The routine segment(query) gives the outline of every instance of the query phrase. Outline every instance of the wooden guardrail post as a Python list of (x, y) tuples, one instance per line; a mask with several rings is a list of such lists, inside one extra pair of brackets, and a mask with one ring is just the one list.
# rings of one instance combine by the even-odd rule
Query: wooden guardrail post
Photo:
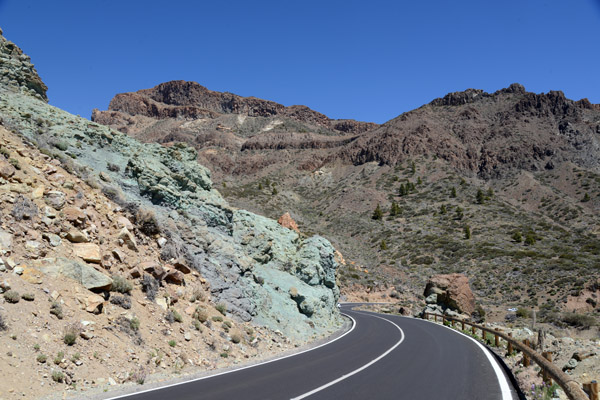
[(462, 323), (461, 328), (463, 332), (465, 329), (465, 322), (463, 321), (461, 321), (461, 325)]
[[(529, 357), (524, 351), (523, 353), (523, 365), (524, 367), (528, 367), (530, 366), (530, 362)], [(526, 338), (523, 342), (525, 346), (529, 347), (529, 340), (527, 339)]]
[(474, 336), (476, 336), (476, 327), (472, 325), (471, 327), (471, 331)]
[[(496, 334), (494, 334), (494, 341), (495, 347), (499, 347), (499, 336)], [(495, 331), (499, 331), (499, 328), (495, 328)]]
[[(552, 380), (548, 375), (548, 371), (547, 373), (546, 369), (542, 368), (542, 380), (550, 386), (552, 385)], [(552, 353), (547, 351), (542, 353), (542, 356), (550, 362), (552, 362)]]
[[(513, 352), (513, 346), (511, 341), (509, 340), (507, 343), (507, 351), (510, 356)], [(512, 337), (512, 332), (509, 332), (508, 335), (511, 339)]]
[(583, 389), (585, 393), (589, 396), (590, 400), (600, 400), (599, 390), (599, 386), (598, 382), (594, 380), (589, 383), (584, 383), (583, 385)]

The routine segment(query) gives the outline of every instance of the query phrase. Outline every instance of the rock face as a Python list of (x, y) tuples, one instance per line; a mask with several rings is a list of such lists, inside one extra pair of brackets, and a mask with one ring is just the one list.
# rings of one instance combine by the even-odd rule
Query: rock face
[(279, 218), (277, 222), (282, 226), (289, 229), (293, 230), (298, 233), (299, 233), (299, 229), (295, 221), (294, 221), (289, 213), (285, 213)]
[(475, 298), (470, 288), (468, 277), (460, 273), (451, 274), (437, 275), (430, 278), (427, 283), (424, 293), (427, 304), (436, 304), (445, 309), (449, 308), (463, 314), (471, 315), (475, 310)]
[(30, 61), (30, 57), (24, 54), (21, 49), (12, 42), (5, 39), (0, 29), (0, 69), (4, 72), (0, 76), (0, 84), (5, 87), (19, 90), (22, 92), (42, 100), (47, 101), (46, 91), (48, 87), (43, 83), (33, 65)]
[[(152, 235), (159, 234), (168, 240), (161, 246), (161, 257), (166, 262), (180, 259), (207, 280), (212, 300), (225, 305), (228, 312), (245, 321), (253, 320), (298, 338), (306, 338), (335, 328), (341, 321), (336, 305), (339, 294), (335, 281), (336, 264), (333, 247), (325, 239), (318, 237), (303, 239), (295, 232), (280, 226), (277, 222), (230, 206), (213, 187), (209, 170), (197, 163), (197, 150), (182, 143), (166, 147), (155, 144), (143, 144), (126, 135), (52, 107), (34, 97), (0, 86), (0, 116), (6, 125), (17, 129), (40, 147), (49, 149), (74, 171), (85, 171), (87, 180), (93, 180), (109, 198), (122, 206), (148, 236), (136, 237), (124, 226), (118, 235), (121, 245), (133, 252), (137, 251), (141, 241), (153, 240)], [(191, 116), (203, 107), (212, 113), (242, 111), (248, 115), (265, 115), (284, 113), (327, 123), (333, 123), (317, 113), (301, 108), (288, 108), (272, 103), (225, 94), (215, 94), (197, 85), (187, 85), (180, 82), (161, 86), (154, 91), (133, 96), (144, 98), (131, 102), (115, 100), (114, 107), (125, 110), (147, 110), (145, 104), (159, 105), (157, 114)], [(59, 262), (45, 262), (38, 268), (43, 272), (70, 275), (90, 288), (109, 287), (110, 279), (86, 264), (63, 260)], [(86, 216), (73, 209), (60, 190), (45, 191), (44, 201), (48, 206), (43, 210), (45, 221), (50, 225), (57, 214), (65, 215), (73, 226), (85, 225)], [(97, 245), (90, 243), (69, 243), (76, 255), (90, 263), (110, 263), (116, 252), (101, 254)], [(183, 273), (175, 268), (160, 267), (158, 277), (174, 284), (183, 284)], [(191, 102), (182, 98), (183, 89), (197, 91), (197, 97)], [(291, 298), (287, 290), (295, 286), (304, 301)], [(56, 177), (55, 168), (48, 166), (49, 175)], [(22, 118), (26, 114), (35, 115), (37, 120)], [(141, 276), (139, 270), (129, 272), (131, 276)], [(39, 134), (40, 124), (44, 127), (45, 134)]]

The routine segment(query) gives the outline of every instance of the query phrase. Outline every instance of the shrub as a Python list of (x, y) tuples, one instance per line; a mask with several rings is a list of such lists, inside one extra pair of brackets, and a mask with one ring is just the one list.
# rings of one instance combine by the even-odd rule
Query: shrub
[(192, 323), (192, 324), (196, 330), (200, 331), (202, 330), (202, 326), (201, 322), (197, 320), (193, 320)]
[(9, 290), (4, 293), (4, 297), (7, 302), (12, 303), (18, 303), (21, 297), (18, 292), (17, 292), (14, 290)]
[(226, 315), (227, 308), (225, 304), (221, 303), (220, 303), (215, 306), (215, 309), (221, 313), (222, 315)]
[(62, 151), (64, 151), (68, 150), (69, 146), (69, 144), (65, 141), (58, 141), (54, 143), (51, 143), (58, 149)]
[(33, 348), (34, 348), (35, 351), (39, 351), (41, 347), (40, 345), (36, 343)]
[(234, 334), (232, 335), (231, 336), (231, 341), (236, 344), (237, 344), (241, 342), (241, 337), (239, 335), (235, 334)]
[(130, 328), (134, 331), (138, 331), (140, 327), (140, 320), (136, 317), (134, 317), (130, 319)]
[(149, 300), (154, 301), (158, 292), (159, 283), (155, 278), (148, 274), (144, 274), (142, 280), (141, 279), (142, 290), (146, 295)]
[(79, 352), (76, 353), (72, 356), (71, 361), (74, 363), (79, 360), (81, 356)]
[(531, 316), (531, 311), (525, 308), (521, 307), (519, 307), (516, 312), (516, 316), (520, 318), (530, 318)]
[(596, 325), (596, 321), (594, 317), (588, 315), (575, 313), (566, 313), (562, 315), (562, 321), (567, 324), (581, 329), (588, 329), (595, 325)]
[(140, 385), (143, 385), (147, 376), (146, 370), (142, 367), (140, 367), (137, 371), (131, 374), (130, 375), (130, 379)]
[(532, 232), (528, 232), (525, 237), (524, 244), (530, 246), (530, 245), (534, 245), (536, 242), (535, 234)]
[(208, 318), (208, 315), (204, 308), (198, 307), (197, 306), (193, 314), (193, 319), (198, 321), (202, 323), (206, 322)]
[(63, 319), (63, 312), (61, 304), (55, 301), (51, 303), (50, 313), (54, 315), (59, 319)]
[(108, 162), (107, 163), (107, 169), (110, 171), (114, 172), (118, 172), (120, 171), (120, 167), (118, 165)]
[(37, 362), (40, 363), (46, 363), (47, 359), (47, 356), (43, 354), (38, 354), (36, 358)]
[(221, 354), (220, 352), (220, 357), (224, 358), (228, 358), (228, 353), (226, 352), (222, 352)]
[(174, 340), (169, 340), (168, 343), (170, 347), (175, 347), (176, 345), (176, 341)]
[(116, 296), (111, 296), (110, 300), (111, 304), (114, 304), (119, 306), (125, 309), (130, 309), (131, 307), (131, 300), (128, 296), (124, 296), (114, 295)]
[(522, 235), (520, 231), (517, 231), (513, 233), (512, 237), (511, 237), (513, 241), (518, 243), (522, 242)]
[(176, 322), (182, 323), (183, 321), (183, 319), (181, 315), (178, 311), (174, 310), (172, 312), (173, 317)]
[(26, 293), (21, 296), (21, 297), (23, 300), (30, 301), (34, 301), (35, 299), (35, 295), (32, 293)]
[(196, 288), (193, 293), (190, 299), (191, 302), (201, 301), (205, 301), (206, 297), (204, 291), (200, 288)]
[(152, 210), (144, 208), (140, 208), (135, 215), (135, 219), (140, 231), (147, 235), (152, 235), (160, 233), (160, 228), (155, 214)]
[(54, 382), (60, 383), (64, 382), (65, 376), (63, 372), (58, 370), (54, 370), (52, 373), (52, 378)]
[(15, 169), (20, 170), (21, 168), (20, 164), (18, 160), (13, 158), (10, 158), (8, 161)]
[(111, 289), (112, 292), (127, 293), (128, 293), (133, 289), (133, 285), (126, 279), (120, 276), (114, 275), (110, 278), (112, 278), (113, 282)]
[(222, 316), (213, 316), (212, 319), (212, 321), (217, 322), (222, 322), (223, 320)]
[(64, 332), (63, 339), (64, 343), (70, 346), (74, 344), (75, 344), (77, 338), (81, 332), (81, 327), (79, 323), (71, 323), (65, 327)]
[(54, 364), (59, 365), (62, 361), (64, 357), (64, 352), (62, 351), (60, 351), (54, 359), (54, 361), (53, 359)]
[(464, 228), (464, 239), (467, 240), (471, 239), (471, 229), (467, 224)]

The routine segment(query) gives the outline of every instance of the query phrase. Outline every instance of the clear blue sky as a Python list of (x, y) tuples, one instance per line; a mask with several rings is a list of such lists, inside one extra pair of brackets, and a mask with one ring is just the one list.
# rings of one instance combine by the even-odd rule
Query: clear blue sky
[(0, 24), (6, 37), (19, 45), (32, 59), (49, 90), (50, 103), (73, 113), (89, 118), (93, 108), (106, 109), (111, 98), (117, 93), (148, 88), (165, 81), (179, 79), (196, 81), (210, 89), (273, 100), (287, 105), (304, 104), (333, 118), (351, 118), (381, 123), (452, 91), (477, 88), (491, 92), (517, 81), (534, 93), (561, 89), (571, 99), (589, 98), (593, 103), (600, 103), (600, 0), (407, 1), (353, 0), (254, 1), (54, 0), (0, 0)]

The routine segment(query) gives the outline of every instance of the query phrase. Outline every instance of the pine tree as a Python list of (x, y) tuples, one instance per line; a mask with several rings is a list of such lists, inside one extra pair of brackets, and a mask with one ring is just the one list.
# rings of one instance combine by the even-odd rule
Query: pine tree
[(259, 183), (258, 188), (259, 191), (262, 191), (263, 190), (263, 186), (262, 183)]
[(477, 204), (484, 204), (485, 199), (483, 191), (480, 189), (478, 189), (476, 196), (476, 200)]
[(456, 188), (454, 187), (452, 187), (450, 195), (451, 198), (455, 198), (457, 197)]
[(465, 225), (464, 230), (464, 236), (465, 240), (469, 240), (471, 237), (471, 230), (469, 226), (467, 225)]
[(591, 199), (588, 193), (585, 193), (585, 194), (582, 200), (580, 201), (584, 202), (587, 202), (591, 200)]
[(445, 204), (442, 204), (440, 208), (440, 214), (444, 215), (445, 214), (447, 213), (447, 209)]
[(379, 205), (380, 204), (378, 204), (372, 215), (372, 219), (377, 220), (381, 220), (383, 217), (383, 213)]
[(534, 232), (528, 232), (525, 237), (524, 244), (528, 246), (533, 245), (536, 243), (536, 239), (535, 234)]
[(456, 209), (456, 219), (460, 220), (464, 217), (464, 213), (462, 208), (459, 206), (457, 206)]
[(380, 244), (380, 250), (387, 250), (388, 248), (387, 244), (386, 244), (385, 240), (382, 240)]
[(392, 202), (391, 208), (390, 211), (390, 216), (394, 216), (393, 217), (400, 215), (401, 212), (400, 207), (396, 202)]
[(520, 231), (515, 231), (512, 236), (512, 240), (518, 243), (520, 243), (522, 240), (522, 235)]
[(277, 189), (274, 187), (273, 187), (272, 191), (272, 195), (277, 195), (278, 193)]
[(420, 185), (422, 184), (422, 180), (421, 177), (418, 177), (417, 184)]
[(399, 190), (399, 196), (406, 196), (408, 193), (408, 189), (406, 185), (405, 184), (401, 184)]
[(416, 166), (414, 162), (415, 161), (411, 162), (411, 173), (414, 175), (416, 171)]

